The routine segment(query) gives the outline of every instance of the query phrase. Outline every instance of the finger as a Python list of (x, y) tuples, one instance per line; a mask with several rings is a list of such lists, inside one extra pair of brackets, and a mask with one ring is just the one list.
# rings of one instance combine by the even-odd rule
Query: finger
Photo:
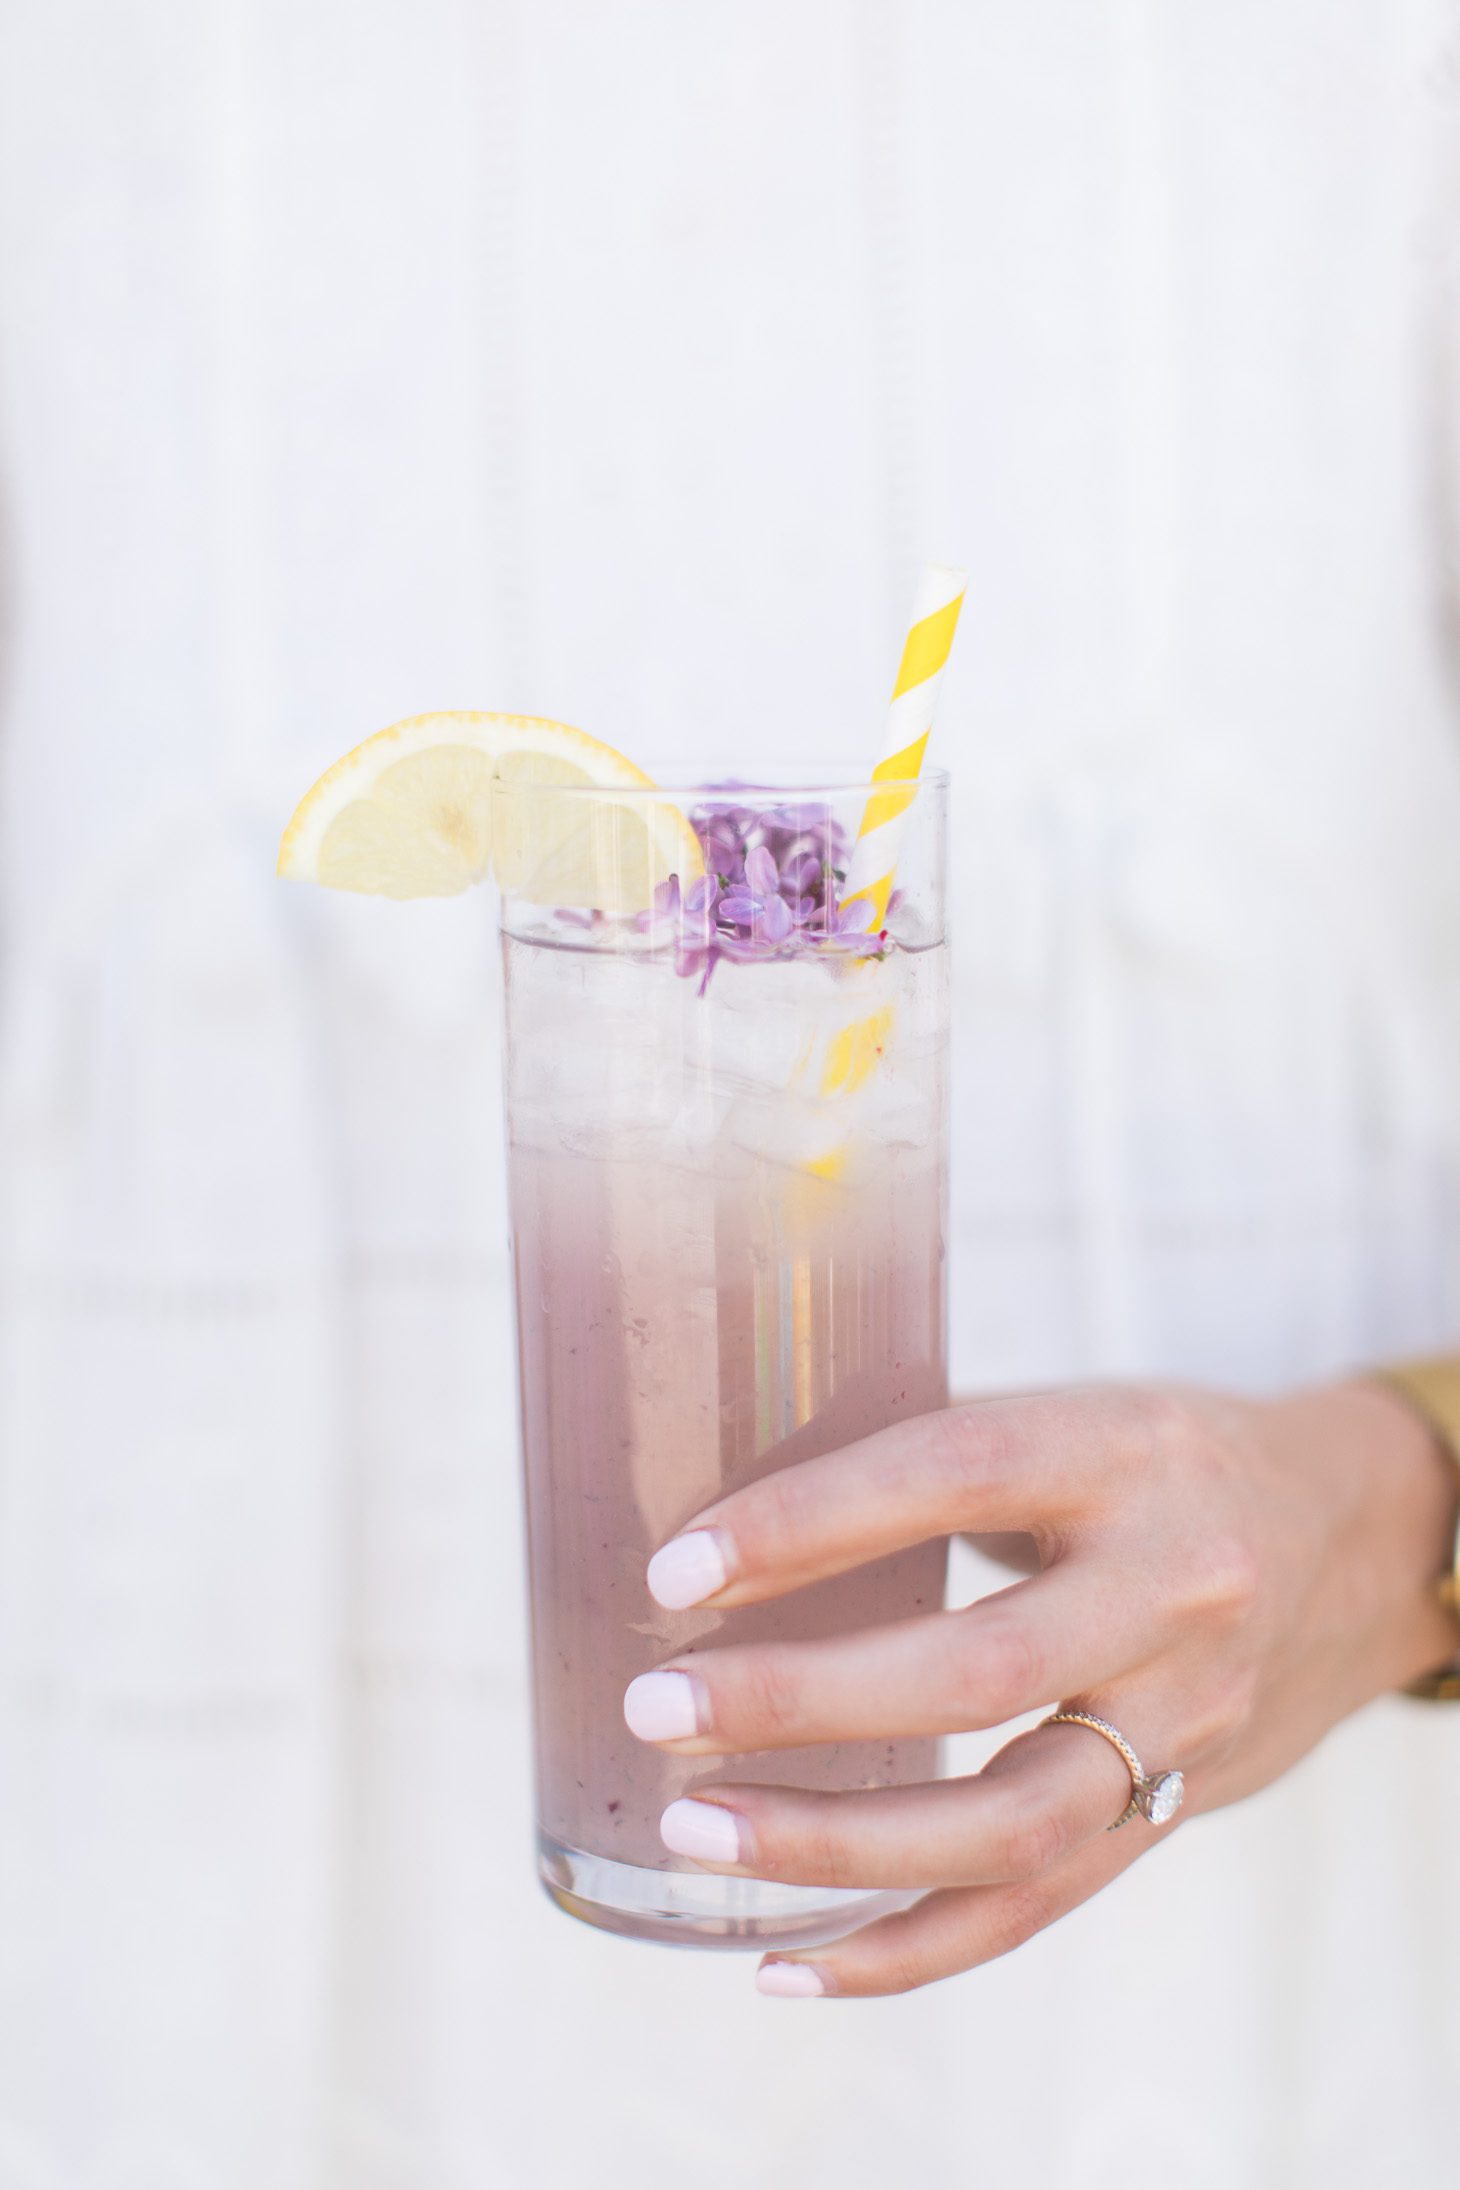
[(1107, 1742), (1072, 1743), (1060, 1728), (1039, 1728), (1012, 1741), (975, 1777), (843, 1794), (747, 1785), (714, 1785), (670, 1804), (660, 1823), (665, 1846), (711, 1869), (822, 1888), (926, 1888), (1031, 1880), (1110, 1827), (1125, 1808), (1131, 1787), (1125, 1765)]
[(1018, 1947), (1107, 1885), (1153, 1844), (1149, 1827), (1139, 1839), (1134, 1825), (1118, 1834), (1101, 1834), (1062, 1863), (1031, 1880), (937, 1891), (903, 1912), (881, 1919), (833, 1943), (798, 1955), (778, 1954), (765, 1958), (757, 1971), (757, 1989), (781, 1997), (871, 1997), (907, 1992), (990, 1961)]
[(669, 1610), (711, 1601), (728, 1606), (760, 1601), (933, 1538), (963, 1531), (1054, 1531), (1108, 1505), (1150, 1444), (1153, 1409), (1133, 1394), (1113, 1392), (1060, 1393), (956, 1407), (901, 1422), (855, 1445), (775, 1472), (705, 1509), (652, 1558), (647, 1572), (651, 1594)]
[(681, 1753), (726, 1755), (880, 1736), (938, 1734), (993, 1727), (1067, 1694), (1087, 1692), (1127, 1674), (1174, 1639), (1173, 1616), (1131, 1583), (1120, 1568), (1093, 1554), (1074, 1555), (1042, 1574), (954, 1612), (941, 1612), (839, 1637), (809, 1641), (745, 1644), (696, 1652), (633, 1680), (624, 1697), (624, 1717), (632, 1733)]

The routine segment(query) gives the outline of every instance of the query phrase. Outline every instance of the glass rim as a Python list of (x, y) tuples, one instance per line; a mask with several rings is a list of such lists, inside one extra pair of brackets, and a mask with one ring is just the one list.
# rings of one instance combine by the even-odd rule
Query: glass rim
[(652, 782), (620, 784), (535, 781), (529, 777), (494, 777), (490, 786), (492, 798), (526, 794), (539, 797), (645, 802), (690, 800), (736, 806), (830, 803), (858, 796), (867, 798), (894, 788), (945, 792), (951, 780), (948, 769), (936, 766), (897, 776), (850, 773), (840, 777), (825, 768), (815, 771), (789, 770), (780, 782), (767, 775), (709, 780), (671, 768), (661, 769)]

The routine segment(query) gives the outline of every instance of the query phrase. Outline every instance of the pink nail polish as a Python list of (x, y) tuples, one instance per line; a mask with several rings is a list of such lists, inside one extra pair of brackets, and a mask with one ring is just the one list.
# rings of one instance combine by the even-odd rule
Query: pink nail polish
[(665, 1544), (649, 1561), (646, 1576), (649, 1590), (659, 1604), (667, 1609), (685, 1609), (698, 1604), (722, 1590), (730, 1574), (725, 1535), (715, 1528), (689, 1531)]
[(774, 1959), (763, 1964), (756, 1972), (756, 1988), (763, 1994), (774, 1997), (805, 1998), (825, 1995), (826, 1985), (813, 1965)]
[(671, 1803), (660, 1817), (660, 1833), (663, 1844), (673, 1852), (707, 1863), (725, 1865), (741, 1863), (745, 1837), (742, 1819), (724, 1805), (688, 1798), (681, 1798)]
[(657, 1670), (635, 1678), (624, 1693), (623, 1714), (630, 1731), (643, 1741), (656, 1742), (690, 1738), (702, 1729), (701, 1684), (687, 1673), (674, 1670)]

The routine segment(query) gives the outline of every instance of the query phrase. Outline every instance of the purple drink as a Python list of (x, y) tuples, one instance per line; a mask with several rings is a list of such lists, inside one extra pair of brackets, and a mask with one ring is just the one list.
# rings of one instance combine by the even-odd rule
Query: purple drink
[(945, 1403), (946, 955), (939, 928), (914, 917), (864, 951), (837, 948), (827, 912), (829, 948), (764, 922), (743, 950), (734, 924), (686, 934), (674, 892), (673, 924), (504, 915), (511, 1190), (528, 1528), (542, 1877), (561, 1906), (609, 1929), (700, 1944), (811, 1940), (901, 1899), (719, 1877), (664, 1849), (657, 1819), (675, 1797), (730, 1778), (839, 1790), (934, 1777), (939, 1747), (932, 1739), (847, 1743), (733, 1758), (675, 1758), (636, 1740), (622, 1722), (628, 1681), (672, 1656), (723, 1641), (820, 1637), (934, 1610), (943, 1603), (946, 1545), (930, 1543), (757, 1608), (667, 1613), (649, 1597), (643, 1574), (650, 1554), (708, 1502), (746, 1482)]

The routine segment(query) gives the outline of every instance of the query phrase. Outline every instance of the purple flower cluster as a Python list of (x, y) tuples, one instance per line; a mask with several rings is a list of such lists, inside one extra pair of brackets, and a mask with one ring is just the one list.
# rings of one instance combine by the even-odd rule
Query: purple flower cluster
[(843, 905), (838, 895), (847, 867), (846, 831), (825, 803), (782, 804), (756, 809), (727, 797), (700, 804), (689, 816), (703, 853), (704, 871), (682, 894), (678, 875), (671, 875), (656, 891), (653, 912), (639, 917), (649, 932), (673, 942), (678, 972), (699, 979), (702, 993), (718, 961), (747, 962), (828, 950), (851, 956), (880, 955), (887, 947), (886, 930), (868, 932), (874, 909), (865, 897)]

